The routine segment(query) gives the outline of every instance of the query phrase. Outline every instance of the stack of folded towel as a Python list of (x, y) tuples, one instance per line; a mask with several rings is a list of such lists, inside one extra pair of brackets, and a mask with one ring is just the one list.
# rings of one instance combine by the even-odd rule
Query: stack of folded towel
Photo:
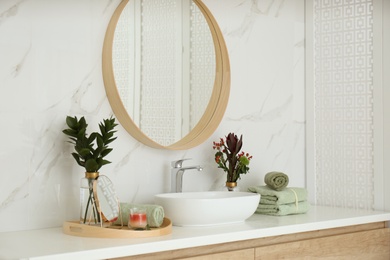
[[(122, 223), (127, 226), (129, 218), (130, 208), (136, 208), (145, 209), (147, 217), (147, 222), (149, 227), (156, 228), (161, 226), (163, 222), (164, 218), (164, 212), (163, 207), (159, 205), (149, 204), (140, 204), (124, 203), (120, 203), (120, 207), (121, 213), (120, 217), (122, 217)], [(116, 225), (121, 225), (121, 219), (119, 218), (113, 223)]]
[(260, 202), (257, 208), (256, 213), (262, 214), (275, 215), (281, 216), (284, 215), (297, 214), (306, 213), (309, 209), (310, 205), (307, 200), (307, 191), (305, 188), (287, 187), (289, 179), (287, 175), (283, 173), (279, 172), (271, 172), (266, 174), (264, 180), (267, 185), (265, 186), (258, 186), (248, 187), (250, 192), (258, 193), (261, 195)]

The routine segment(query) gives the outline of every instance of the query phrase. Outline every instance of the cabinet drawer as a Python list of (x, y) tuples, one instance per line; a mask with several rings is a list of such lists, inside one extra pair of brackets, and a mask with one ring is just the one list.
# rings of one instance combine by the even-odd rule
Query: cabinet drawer
[(324, 257), (338, 259), (390, 259), (390, 228), (381, 229), (331, 236), (304, 240), (259, 247), (255, 249), (255, 260), (266, 259), (277, 259), (285, 257), (289, 259), (301, 259), (305, 257), (309, 259), (319, 257), (317, 258)]
[(183, 260), (238, 260), (236, 259), (245, 260), (254, 260), (254, 249), (246, 249), (242, 250), (238, 250), (220, 253), (206, 255), (186, 258), (180, 258)]

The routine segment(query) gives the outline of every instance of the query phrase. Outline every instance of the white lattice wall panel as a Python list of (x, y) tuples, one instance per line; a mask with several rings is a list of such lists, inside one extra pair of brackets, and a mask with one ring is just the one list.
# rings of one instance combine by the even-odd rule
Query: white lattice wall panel
[(314, 46), (315, 82), (315, 160), (317, 204), (345, 207), (369, 209), (373, 207), (374, 200), (373, 191), (373, 47), (373, 4), (371, 0), (315, 0), (314, 5), (314, 30), (315, 42)]
[(175, 124), (176, 126), (175, 112), (177, 109), (175, 99), (176, 88), (178, 84), (176, 81), (176, 65), (177, 54), (175, 51), (176, 45), (175, 24), (177, 20), (175, 16), (177, 7), (177, 0), (158, 1), (160, 0), (148, 0), (142, 1), (141, 48), (141, 110), (140, 127), (144, 133), (154, 140), (158, 140), (159, 144), (168, 145), (174, 143), (175, 139)]
[(115, 79), (118, 90), (125, 107), (130, 107), (133, 105), (134, 75), (134, 62), (132, 62), (134, 58), (133, 52), (134, 48), (134, 41), (128, 36), (135, 34), (130, 32), (133, 28), (134, 19), (131, 19), (131, 12), (130, 5), (127, 5), (123, 11), (121, 15), (121, 19), (119, 19), (117, 28), (116, 28), (114, 37), (112, 53), (113, 57), (113, 70), (115, 74)]
[(213, 39), (210, 30), (203, 14), (193, 1), (191, 1), (190, 24), (190, 104), (190, 128), (192, 129), (197, 123), (202, 116), (209, 102), (215, 79), (215, 53)]

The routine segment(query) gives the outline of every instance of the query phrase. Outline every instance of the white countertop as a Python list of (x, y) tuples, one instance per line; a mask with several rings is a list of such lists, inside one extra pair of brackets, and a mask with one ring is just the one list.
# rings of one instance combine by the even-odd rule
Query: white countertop
[(172, 233), (165, 236), (146, 238), (118, 239), (86, 238), (66, 235), (62, 233), (62, 227), (45, 229), (14, 232), (8, 232), (0, 233), (0, 259), (102, 259), (149, 253), (222, 243), (243, 240), (325, 229), (369, 223), (384, 221), (390, 221), (390, 212), (370, 211), (336, 208), (317, 206), (313, 206), (308, 213), (299, 215), (281, 216), (253, 215), (243, 223), (231, 225), (224, 225), (209, 227), (172, 227)]

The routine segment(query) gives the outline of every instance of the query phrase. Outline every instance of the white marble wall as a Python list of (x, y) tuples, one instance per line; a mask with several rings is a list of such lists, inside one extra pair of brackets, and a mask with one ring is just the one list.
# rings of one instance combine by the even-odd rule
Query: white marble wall
[[(85, 116), (92, 130), (97, 130), (97, 123), (112, 114), (103, 85), (101, 66), (102, 45), (106, 27), (110, 17), (120, 0), (33, 0), (1, 0), (0, 5), (0, 130), (2, 140), (0, 147), (0, 231), (8, 231), (60, 226), (64, 220), (78, 218), (78, 183), (83, 174), (83, 169), (77, 166), (70, 154), (72, 148), (61, 131), (65, 126), (65, 115)], [(289, 173), (291, 185), (304, 186), (305, 181), (304, 142), (304, 0), (264, 0), (205, 0), (219, 23), (224, 34), (229, 51), (232, 75), (231, 94), (225, 117), (220, 126), (210, 139), (198, 147), (185, 151), (169, 151), (152, 149), (137, 142), (119, 126), (118, 139), (112, 145), (114, 149), (109, 158), (113, 163), (102, 168), (101, 173), (109, 176), (114, 183), (121, 201), (144, 203), (153, 202), (153, 194), (169, 191), (169, 161), (181, 158), (193, 158), (192, 164), (203, 164), (204, 172), (188, 172), (184, 179), (184, 191), (219, 189), (223, 184), (225, 175), (214, 165), (212, 143), (231, 131), (244, 135), (244, 150), (252, 154), (251, 172), (242, 178), (239, 184), (242, 190), (253, 184), (263, 184), (263, 176), (267, 171), (278, 170)]]

